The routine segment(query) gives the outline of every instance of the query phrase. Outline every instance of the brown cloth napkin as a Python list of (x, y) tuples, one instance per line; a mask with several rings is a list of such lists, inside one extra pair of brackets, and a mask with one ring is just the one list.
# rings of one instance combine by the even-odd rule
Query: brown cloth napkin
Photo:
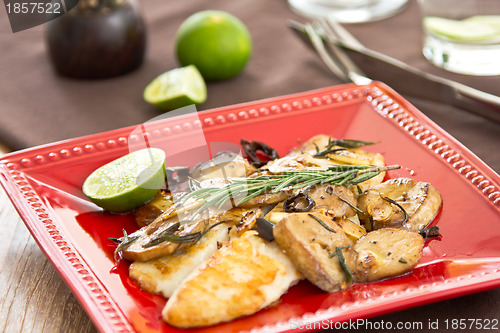
[[(208, 99), (199, 110), (304, 91), (341, 83), (326, 70), (326, 68), (315, 54), (305, 47), (286, 27), (287, 19), (307, 21), (289, 10), (286, 0), (243, 0), (239, 1), (219, 0), (206, 1), (198, 0), (171, 1), (161, 0), (143, 0), (141, 3), (148, 30), (148, 48), (144, 63), (137, 71), (121, 77), (97, 81), (83, 81), (61, 78), (54, 73), (47, 55), (43, 26), (13, 34), (8, 26), (5, 10), (0, 8), (0, 141), (14, 150), (141, 123), (162, 113), (143, 101), (142, 90), (157, 75), (178, 66), (174, 53), (174, 40), (178, 25), (191, 14), (202, 9), (221, 9), (238, 16), (248, 27), (254, 43), (253, 55), (245, 71), (234, 79), (208, 84)], [(365, 45), (375, 50), (392, 56), (424, 70), (500, 95), (500, 77), (475, 77), (452, 74), (434, 67), (425, 61), (420, 51), (421, 35), (418, 7), (414, 0), (404, 12), (383, 21), (346, 26)], [(496, 170), (500, 170), (500, 155), (498, 151), (500, 140), (500, 125), (449, 106), (412, 99), (408, 99), (423, 112), (469, 148)], [(419, 321), (425, 323), (421, 332), (436, 332), (425, 325), (429, 321), (459, 318), (499, 319), (500, 288), (492, 291), (476, 294), (374, 318), (373, 321)]]
[[(329, 73), (316, 55), (302, 44), (286, 27), (286, 19), (306, 20), (290, 11), (285, 0), (206, 1), (196, 0), (175, 1), (153, 0), (142, 0), (141, 4), (148, 30), (148, 45), (145, 61), (139, 69), (123, 77), (94, 81), (83, 81), (63, 78), (55, 74), (48, 59), (43, 26), (16, 33), (10, 32), (5, 10), (0, 8), (0, 102), (0, 141), (12, 149), (19, 149), (83, 135), (138, 124), (157, 116), (162, 113), (143, 101), (142, 90), (155, 76), (178, 65), (174, 53), (174, 40), (177, 29), (183, 20), (196, 11), (207, 9), (223, 9), (239, 17), (248, 27), (254, 42), (253, 56), (244, 72), (236, 78), (227, 81), (208, 83), (208, 101), (200, 106), (199, 110), (298, 92), (338, 84), (338, 80)], [(451, 74), (435, 67), (426, 62), (420, 51), (421, 35), (417, 4), (413, 2), (404, 12), (383, 21), (348, 26), (349, 30), (367, 46), (433, 73), (445, 76), (500, 96), (500, 77), (475, 77)], [(500, 126), (484, 119), (447, 106), (410, 99), (420, 109), (483, 159), (496, 170), (500, 170), (500, 155), (492, 153), (487, 143), (500, 143)]]

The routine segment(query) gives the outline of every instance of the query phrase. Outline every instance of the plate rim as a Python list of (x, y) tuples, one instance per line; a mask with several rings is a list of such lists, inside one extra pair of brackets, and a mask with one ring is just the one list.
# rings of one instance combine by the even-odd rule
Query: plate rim
[[(77, 251), (60, 234), (50, 219), (49, 211), (45, 209), (43, 202), (24, 176), (22, 170), (77, 158), (88, 152), (105, 154), (114, 149), (120, 149), (127, 143), (121, 134), (134, 129), (135, 125), (60, 141), (26, 149), (0, 156), (0, 181), (11, 201), (40, 248), (72, 291), (96, 326), (102, 331), (109, 332), (117, 330), (135, 332), (117, 303), (110, 296), (103, 285)], [(201, 121), (190, 126), (216, 129), (229, 123), (236, 117), (237, 122), (271, 115), (275, 113), (299, 111), (305, 109), (326, 107), (330, 104), (357, 98), (365, 98), (381, 116), (395, 123), (405, 132), (417, 140), (435, 153), (475, 188), (477, 192), (500, 213), (500, 176), (466, 147), (385, 84), (378, 82), (359, 87), (353, 84), (334, 86), (212, 109), (199, 112)], [(490, 280), (458, 286), (432, 293), (432, 296), (415, 296), (411, 303), (394, 300), (386, 303), (376, 311), (371, 311), (371, 317), (392, 311), (398, 310), (500, 286), (500, 269), (493, 273)], [(322, 310), (321, 314), (302, 314), (298, 319), (304, 318), (311, 315), (316, 318), (328, 315), (328, 310)], [(253, 330), (258, 331), (267, 331), (271, 327), (264, 326)], [(276, 329), (284, 324), (279, 322), (270, 326)], [(86, 142), (101, 141), (90, 145), (81, 146)], [(85, 283), (94, 285), (93, 291), (86, 287)], [(45, 160), (36, 159), (44, 153)], [(106, 138), (107, 144), (103, 142), (97, 138)], [(291, 329), (278, 329), (280, 333)], [(260, 107), (271, 103), (271, 107)], [(97, 297), (104, 298), (100, 303)], [(99, 149), (99, 143), (105, 146)], [(233, 110), (240, 110), (237, 115)]]

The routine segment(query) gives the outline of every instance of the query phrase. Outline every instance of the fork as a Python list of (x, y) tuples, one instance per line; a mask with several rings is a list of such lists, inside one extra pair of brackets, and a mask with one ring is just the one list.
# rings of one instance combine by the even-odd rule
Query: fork
[[(389, 75), (406, 75), (408, 79), (406, 86), (399, 86), (400, 91), (411, 96), (454, 106), (490, 119), (496, 122), (500, 122), (500, 97), (487, 93), (457, 82), (421, 71), (402, 62), (366, 48), (338, 23), (323, 17), (305, 25), (303, 30), (305, 38), (332, 72), (336, 76), (345, 83), (352, 82), (359, 85), (369, 84), (373, 81), (349, 58), (347, 51), (362, 55), (371, 61), (375, 61), (375, 65), (379, 64), (387, 66)], [(298, 33), (297, 24), (292, 23), (290, 27)], [(392, 77), (385, 75), (385, 79), (391, 81)], [(378, 74), (383, 76), (383, 72)]]
[(332, 22), (326, 18), (317, 18), (319, 19), (305, 25), (305, 30), (313, 46), (320, 57), (333, 74), (345, 83), (352, 82), (359, 85), (371, 84), (372, 80), (366, 76), (363, 72), (336, 43), (340, 41), (361, 47), (363, 46), (339, 24), (336, 22)]

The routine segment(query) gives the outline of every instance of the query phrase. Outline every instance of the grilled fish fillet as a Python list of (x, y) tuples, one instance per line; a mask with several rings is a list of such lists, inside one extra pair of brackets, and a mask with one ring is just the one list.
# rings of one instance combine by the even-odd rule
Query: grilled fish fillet
[(238, 317), (252, 314), (268, 306), (277, 300), (287, 291), (289, 287), (297, 282), (301, 277), (290, 260), (279, 248), (276, 244), (267, 242), (257, 236), (255, 231), (248, 231), (221, 248), (210, 258), (206, 264), (196, 269), (172, 295), (162, 312), (163, 319), (171, 325), (182, 328), (197, 327), (211, 325), (232, 320)]
[(229, 240), (228, 229), (231, 223), (225, 223), (215, 227), (202, 237), (197, 243), (178, 252), (145, 262), (141, 262), (137, 261), (131, 264), (129, 270), (129, 276), (139, 285), (141, 289), (149, 293), (156, 294), (161, 294), (168, 299), (174, 291), (191, 272), (204, 263), (217, 251), (218, 244)]

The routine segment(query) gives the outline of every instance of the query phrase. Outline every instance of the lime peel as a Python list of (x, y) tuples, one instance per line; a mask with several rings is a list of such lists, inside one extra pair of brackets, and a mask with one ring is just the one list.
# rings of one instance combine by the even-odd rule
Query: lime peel
[(146, 86), (143, 95), (145, 101), (163, 110), (172, 110), (194, 104), (198, 105), (206, 101), (207, 95), (207, 88), (204, 80), (197, 68), (190, 64), (189, 66), (173, 69), (162, 74), (155, 78), (151, 83)]
[(205, 79), (214, 81), (228, 79), (237, 75), (244, 69), (251, 55), (253, 46), (250, 34), (243, 22), (236, 17), (226, 12), (218, 10), (205, 10), (196, 13), (187, 18), (178, 29), (176, 37), (176, 54), (179, 62), (183, 65), (195, 64)]
[(438, 17), (425, 17), (423, 23), (425, 28), (430, 32), (437, 35), (443, 36), (450, 39), (460, 41), (464, 41), (477, 42), (494, 40), (498, 38), (500, 34), (500, 30), (499, 26), (495, 26), (492, 22), (486, 23), (484, 17), (482, 20), (477, 17), (472, 17), (461, 20), (455, 20)]
[(97, 205), (106, 210), (114, 212), (121, 212), (128, 211), (137, 207), (154, 198), (159, 189), (165, 186), (165, 152), (157, 148), (146, 148), (121, 157), (111, 162), (100, 167), (87, 177), (82, 187), (83, 193), (93, 202)]

